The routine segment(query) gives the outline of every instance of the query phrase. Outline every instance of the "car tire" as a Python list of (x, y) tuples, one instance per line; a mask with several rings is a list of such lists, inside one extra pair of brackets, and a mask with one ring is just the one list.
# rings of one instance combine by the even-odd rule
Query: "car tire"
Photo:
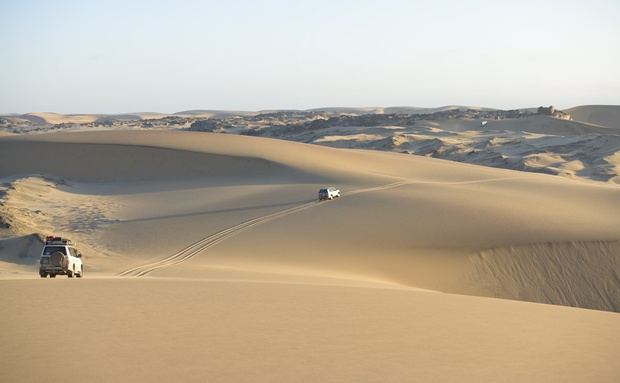
[(55, 278), (56, 276), (56, 274), (49, 274), (50, 278)]
[(51, 259), (52, 265), (57, 267), (62, 266), (66, 262), (66, 258), (65, 254), (59, 251), (55, 251), (51, 256)]
[(40, 275), (41, 278), (45, 278), (47, 277), (47, 273), (43, 272), (41, 272)]
[(78, 278), (82, 278), (83, 274), (83, 266), (80, 267), (80, 272), (76, 274), (77, 279)]
[(75, 271), (69, 270), (68, 269), (67, 274), (68, 278), (73, 278), (74, 272)]

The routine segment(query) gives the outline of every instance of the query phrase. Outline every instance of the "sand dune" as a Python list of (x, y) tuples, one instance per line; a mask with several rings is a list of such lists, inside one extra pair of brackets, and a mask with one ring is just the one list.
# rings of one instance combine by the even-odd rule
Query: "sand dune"
[[(263, 268), (313, 270), (313, 274), (332, 273), (402, 283), (411, 286), (460, 293), (485, 290), (487, 281), (464, 281), (473, 264), (469, 257), (484, 251), (545, 243), (574, 243), (578, 241), (617, 241), (619, 188), (570, 182), (564, 179), (381, 152), (347, 151), (259, 138), (213, 134), (129, 131), (5, 137), (0, 143), (2, 177), (38, 176), (14, 179), (7, 188), (4, 208), (22, 234), (62, 229), (94, 248), (99, 242), (110, 243), (115, 252), (156, 259), (167, 254), (160, 252), (163, 245), (170, 253), (201, 238), (196, 226), (203, 226), (206, 232), (217, 232), (238, 223), (301, 206), (305, 208), (236, 234), (234, 241), (225, 241), (208, 257), (221, 267), (240, 264)], [(331, 205), (314, 203), (319, 186), (337, 183), (344, 193), (343, 200)], [(77, 221), (98, 226), (97, 242), (89, 238), (92, 232), (79, 233), (84, 224), (55, 224), (69, 207)], [(601, 302), (571, 302), (580, 307), (598, 308)], [(56, 210), (45, 205), (49, 200), (63, 201)], [(111, 263), (110, 271), (121, 271), (124, 267)], [(613, 288), (605, 299), (617, 300)], [(273, 241), (274, 232), (288, 240)], [(171, 221), (180, 230), (168, 228)], [(39, 219), (40, 231), (32, 222)], [(504, 296), (516, 298), (510, 290)], [(158, 238), (167, 238), (164, 246)], [(601, 272), (610, 266), (601, 264)], [(566, 262), (556, 267), (570, 267)], [(541, 287), (530, 283), (529, 289)], [(436, 258), (442, 261), (433, 268)]]
[[(486, 287), (489, 291), (495, 290), (498, 297), (619, 312), (620, 280), (618, 274), (620, 267), (620, 241), (579, 241), (560, 243), (542, 243), (504, 248), (495, 248), (480, 252), (477, 257), (472, 258), (476, 268), (472, 278), (485, 281)], [(527, 287), (536, 286), (533, 290)]]
[(70, 123), (88, 123), (93, 122), (99, 119), (99, 115), (92, 114), (78, 115), (68, 115), (53, 113), (30, 113), (19, 116), (20, 118), (28, 120), (32, 122), (49, 124)]
[(619, 160), (620, 144), (620, 130), (616, 128), (554, 118), (546, 116), (535, 116), (523, 118), (488, 121), (484, 126), (481, 119), (446, 119), (418, 121), (413, 126), (346, 126), (321, 130), (300, 130), (283, 135), (276, 131), (269, 136), (339, 148), (358, 148), (389, 151), (446, 159), (461, 162), (516, 170), (554, 174), (573, 179), (602, 181), (612, 183), (620, 183), (620, 164)]
[(570, 114), (574, 120), (581, 121), (586, 123), (618, 129), (620, 129), (620, 106), (614, 105), (593, 105), (589, 106), (581, 106), (568, 109), (566, 112)]
[[(19, 116), (12, 115), (0, 116), (0, 130), (21, 133), (37, 133), (49, 131), (138, 130), (197, 130), (268, 137), (341, 148), (381, 150), (446, 159), (453, 161), (524, 171), (558, 175), (572, 179), (613, 183), (620, 183), (619, 118), (618, 106), (584, 106), (567, 109), (576, 116), (568, 119), (536, 114), (537, 108), (506, 111), (475, 107), (454, 105), (436, 108), (395, 107), (337, 108), (321, 108), (308, 111), (261, 111), (257, 112), (205, 110), (190, 110), (169, 115), (154, 113), (137, 113), (121, 115), (62, 115), (50, 113), (35, 113)], [(389, 124), (390, 118), (402, 125)], [(359, 117), (355, 120), (340, 118), (345, 117)]]
[[(323, 279), (301, 283), (279, 282), (272, 276), (268, 282), (228, 279), (201, 281), (187, 279), (155, 278), (83, 279), (77, 288), (74, 280), (34, 281), (23, 280), (1, 281), (2, 293), (0, 303), (13, 309), (0, 316), (3, 328), (11, 327), (11, 334), (3, 333), (0, 378), (4, 381), (65, 381), (67, 373), (53, 374), (65, 354), (80, 361), (74, 375), (91, 382), (136, 381), (190, 381), (238, 382), (279, 381), (369, 382), (378, 381), (468, 382), (491, 381), (518, 382), (615, 382), (619, 376), (615, 360), (620, 350), (617, 314), (553, 306), (388, 288), (330, 285)], [(73, 301), (75, 309), (45, 307), (50, 290)], [(50, 329), (63, 328), (69, 323), (79, 338), (50, 339)]]
[(17, 114), (9, 115), (0, 115), (1, 118), (17, 123), (28, 121), (28, 122), (41, 125), (74, 124), (86, 124), (105, 121), (118, 121), (131, 120), (154, 119), (162, 118), (168, 116), (167, 114), (157, 113), (144, 113), (118, 114), (67, 114), (35, 112), (18, 115)]
[[(620, 376), (615, 360), (619, 350), (620, 189), (613, 183), (589, 182), (381, 151), (349, 150), (241, 135), (155, 131), (101, 131), (0, 136), (0, 233), (4, 239), (0, 244), (0, 304), (11, 309), (1, 319), (0, 381), (32, 381), (46, 378), (61, 354), (80, 355), (79, 376), (90, 381), (210, 380), (215, 381), (558, 381), (617, 381)], [(81, 280), (61, 278), (42, 280), (37, 276), (38, 238), (51, 233), (76, 239), (85, 252), (86, 276)], [(69, 322), (75, 325), (76, 341), (50, 339), (49, 327), (58, 328)], [(320, 203), (315, 199), (319, 186), (334, 185), (342, 190), (342, 198)]]
[(411, 107), (406, 106), (396, 107), (350, 107), (348, 108), (338, 107), (316, 108), (309, 111), (317, 111), (321, 112), (326, 111), (345, 114), (421, 114), (428, 114), (459, 109), (493, 110), (492, 109), (458, 105), (450, 105), (447, 106), (431, 108)]

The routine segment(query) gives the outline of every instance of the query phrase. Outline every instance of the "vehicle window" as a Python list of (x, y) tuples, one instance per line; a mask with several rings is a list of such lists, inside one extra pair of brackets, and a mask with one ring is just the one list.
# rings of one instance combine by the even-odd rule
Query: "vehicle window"
[(74, 248), (69, 248), (70, 254), (71, 256), (76, 257), (77, 257), (77, 250)]
[(55, 252), (59, 251), (66, 255), (66, 251), (64, 246), (46, 246), (43, 252), (44, 255), (50, 255), (54, 253)]

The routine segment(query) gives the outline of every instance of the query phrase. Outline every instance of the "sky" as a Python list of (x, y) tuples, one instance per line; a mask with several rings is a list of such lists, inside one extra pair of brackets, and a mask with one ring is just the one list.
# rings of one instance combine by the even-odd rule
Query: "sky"
[(239, 110), (308, 109), (326, 107), (381, 107), (397, 106), (436, 107), (458, 105), (508, 109), (554, 105), (558, 109), (584, 105), (620, 105), (620, 0), (521, 0), (517, 1), (449, 0), (418, 1), (414, 0), (253, 0), (200, 1), (124, 0), (0, 0), (0, 113), (54, 112), (63, 114), (152, 112), (171, 113), (190, 110)]

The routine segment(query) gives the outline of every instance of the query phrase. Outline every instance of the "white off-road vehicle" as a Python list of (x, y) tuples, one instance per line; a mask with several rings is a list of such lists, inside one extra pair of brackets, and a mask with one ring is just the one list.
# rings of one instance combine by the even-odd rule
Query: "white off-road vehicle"
[(334, 187), (326, 187), (328, 188), (323, 188), (319, 190), (318, 197), (319, 201), (326, 200), (333, 200), (331, 199), (336, 198), (340, 197), (340, 190), (339, 190)]
[(67, 275), (70, 279), (74, 276), (79, 278), (83, 276), (82, 254), (74, 247), (75, 245), (71, 240), (64, 238), (52, 236), (47, 236), (40, 258), (40, 266), (39, 273), (42, 278), (49, 276), (54, 279), (58, 275)]

